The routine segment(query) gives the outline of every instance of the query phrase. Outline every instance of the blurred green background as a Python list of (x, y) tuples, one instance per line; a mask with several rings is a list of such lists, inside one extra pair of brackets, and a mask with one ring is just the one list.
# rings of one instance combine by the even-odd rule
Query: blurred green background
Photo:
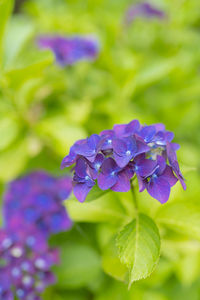
[[(123, 25), (124, 14), (129, 5), (137, 2), (125, 0), (36, 0), (16, 1), (14, 11), (9, 19), (12, 8), (12, 0), (0, 0), (0, 184), (2, 193), (7, 182), (30, 170), (43, 168), (56, 175), (67, 173), (60, 170), (60, 163), (74, 141), (105, 129), (110, 129), (116, 123), (126, 123), (136, 118), (147, 124), (162, 122), (167, 128), (175, 133), (175, 141), (181, 145), (178, 155), (187, 186), (187, 191), (183, 192), (179, 184), (173, 189), (169, 202), (183, 201), (199, 205), (200, 185), (200, 24), (200, 0), (155, 0), (150, 2), (167, 14), (165, 20), (138, 18), (128, 28)], [(44, 300), (85, 300), (89, 299), (102, 300), (128, 300), (135, 299), (147, 300), (200, 299), (200, 242), (198, 238), (188, 237), (187, 233), (161, 227), (163, 242), (161, 260), (156, 270), (151, 277), (134, 284), (129, 292), (124, 283), (115, 279), (123, 279), (112, 257), (112, 243), (107, 244), (113, 234), (121, 225), (121, 215), (125, 214), (130, 217), (130, 208), (124, 201), (124, 194), (103, 197), (94, 204), (88, 202), (88, 207), (82, 209), (78, 204), (69, 208), (70, 213), (76, 222), (71, 232), (58, 235), (52, 239), (51, 244), (62, 245), (62, 265), (56, 268), (58, 284), (48, 289), (44, 295)], [(95, 34), (100, 42), (100, 54), (95, 62), (80, 62), (73, 66), (61, 68), (54, 63), (54, 57), (50, 51), (41, 51), (37, 48), (36, 39), (40, 34)], [(138, 195), (141, 210), (153, 216), (161, 205), (144, 193)], [(113, 201), (115, 201), (115, 212), (108, 210)], [(187, 218), (188, 225), (193, 221)]]

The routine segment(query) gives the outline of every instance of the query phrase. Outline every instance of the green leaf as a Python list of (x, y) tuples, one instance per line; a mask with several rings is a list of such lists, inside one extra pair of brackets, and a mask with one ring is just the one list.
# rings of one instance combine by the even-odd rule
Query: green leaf
[(129, 288), (133, 282), (149, 276), (153, 271), (158, 262), (160, 253), (160, 238), (158, 229), (154, 221), (147, 216), (140, 213), (137, 218), (130, 223), (124, 227), (117, 237), (117, 245), (119, 249), (119, 255), (121, 262), (127, 266), (129, 270)]
[(28, 40), (32, 35), (34, 30), (34, 26), (32, 22), (28, 19), (18, 15), (14, 15), (16, 16), (13, 16), (9, 23), (8, 29), (6, 33), (5, 39), (4, 54), (4, 67), (9, 68), (7, 67), (11, 67), (16, 58), (22, 50)]
[(101, 261), (99, 256), (97, 252), (93, 248), (88, 245), (77, 243), (70, 242), (65, 244), (61, 246), (61, 259), (60, 257), (61, 264), (54, 268), (55, 273), (58, 279), (57, 287), (65, 289), (68, 288), (79, 288), (85, 286), (97, 277), (98, 277), (101, 271)]
[[(65, 115), (63, 115), (59, 114), (59, 115), (51, 117), (49, 117), (40, 122), (36, 128), (36, 130), (39, 136), (47, 142), (53, 149), (55, 151), (59, 154), (63, 156), (67, 154), (72, 144), (77, 140), (82, 138), (86, 136), (86, 134), (83, 128), (78, 125), (74, 124), (70, 124)], [(54, 146), (57, 145), (57, 147)]]
[(0, 123), (0, 134), (1, 138), (0, 143), (0, 151), (4, 150), (7, 147), (18, 137), (20, 127), (18, 122), (14, 119), (12, 115), (7, 114), (7, 117), (1, 116)]
[(13, 4), (13, 0), (0, 0), (0, 66), (2, 63), (2, 58), (3, 44), (4, 34), (7, 22), (12, 10)]
[(0, 168), (3, 172), (0, 172), (0, 180), (4, 182), (12, 180), (16, 177), (23, 171), (29, 157), (28, 142), (27, 138), (22, 140), (18, 141), (15, 143), (5, 151), (1, 151), (0, 154)]
[(200, 204), (189, 201), (183, 201), (181, 202), (176, 202), (167, 204), (164, 206), (160, 207), (160, 208), (157, 212), (156, 217), (157, 221), (169, 227), (174, 230), (188, 235), (195, 238), (200, 239)]
[(127, 267), (123, 264), (121, 262), (118, 255), (117, 247), (115, 242), (115, 238), (112, 238), (107, 245), (106, 245), (102, 255), (102, 265), (104, 272), (118, 280), (123, 281), (127, 281), (128, 279), (128, 271)]
[(96, 200), (109, 192), (111, 190), (102, 190), (98, 187), (97, 183), (91, 190), (87, 196), (86, 198), (86, 202), (90, 202), (91, 201)]
[(37, 78), (41, 78), (46, 67), (50, 65), (53, 61), (53, 57), (52, 53), (48, 51), (43, 51), (45, 52), (37, 53), (30, 53), (29, 55), (23, 56), (24, 58), (25, 59), (21, 58), (21, 61), (16, 64), (13, 69), (12, 69), (8, 71), (4, 74), (5, 78), (5, 82), (6, 86), (15, 90), (19, 89), (24, 83), (31, 79)]
[(118, 222), (122, 220), (127, 217), (125, 213), (124, 209), (120, 204), (118, 200), (117, 202), (114, 196), (109, 193), (103, 197), (93, 201), (89, 202), (80, 203), (77, 199), (71, 199), (66, 201), (65, 204), (67, 208), (69, 214), (72, 219), (77, 222)]

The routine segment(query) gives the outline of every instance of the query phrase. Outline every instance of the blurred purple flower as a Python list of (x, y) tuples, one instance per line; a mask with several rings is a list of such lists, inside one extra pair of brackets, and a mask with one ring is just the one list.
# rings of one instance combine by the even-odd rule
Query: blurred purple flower
[(16, 297), (19, 299), (30, 300), (34, 299), (39, 300), (41, 299), (39, 295), (43, 292), (45, 288), (51, 284), (55, 283), (55, 278), (50, 269), (55, 264), (59, 264), (59, 257), (58, 250), (49, 248), (43, 235), (39, 235), (38, 231), (27, 232), (26, 229), (22, 232), (12, 231), (5, 229), (0, 229), (0, 255), (1, 259), (0, 272), (0, 299), (5, 300), (12, 300)]
[(32, 229), (33, 226), (47, 236), (51, 234), (66, 230), (72, 226), (72, 222), (68, 215), (62, 202), (69, 197), (72, 190), (72, 179), (68, 176), (57, 178), (51, 176), (44, 172), (38, 171), (40, 172), (35, 172), (11, 182), (8, 187), (4, 196), (3, 211), (4, 225), (8, 228), (26, 228), (27, 230)]
[(133, 4), (135, 5), (130, 6), (125, 15), (125, 24), (127, 24), (127, 25), (133, 22), (137, 17), (156, 18), (162, 19), (165, 18), (165, 13), (157, 8), (151, 4), (147, 2), (142, 2), (144, 3)]
[(71, 147), (70, 152), (62, 161), (61, 168), (67, 167), (75, 165), (72, 169), (74, 171), (73, 184), (74, 193), (77, 199), (81, 202), (85, 201), (87, 195), (97, 181), (99, 187), (103, 190), (109, 189), (120, 192), (127, 192), (130, 188), (130, 181), (135, 173), (139, 183), (139, 191), (147, 190), (151, 196), (163, 203), (168, 200), (171, 188), (179, 179), (185, 190), (185, 183), (178, 164), (176, 152), (179, 148), (178, 144), (172, 143), (174, 136), (173, 132), (166, 131), (164, 124), (154, 124), (150, 126), (141, 126), (138, 120), (134, 120), (127, 124), (120, 124), (114, 125), (113, 130), (104, 130), (98, 135), (93, 135), (86, 139), (78, 141)]
[(98, 42), (95, 38), (87, 36), (73, 36), (69, 37), (59, 36), (41, 36), (38, 40), (38, 46), (42, 49), (50, 49), (54, 53), (57, 63), (61, 66), (72, 65), (82, 60), (88, 60), (92, 61), (96, 59), (99, 51), (99, 47)]

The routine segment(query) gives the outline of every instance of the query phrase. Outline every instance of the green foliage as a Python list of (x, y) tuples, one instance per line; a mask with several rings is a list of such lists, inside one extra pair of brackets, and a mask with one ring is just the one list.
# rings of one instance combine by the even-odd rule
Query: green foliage
[[(130, 193), (101, 192), (97, 186), (90, 192), (85, 203), (80, 203), (72, 197), (64, 203), (75, 224), (71, 232), (55, 237), (54, 246), (61, 246), (61, 263), (55, 270), (58, 280), (57, 284), (47, 289), (43, 296), (44, 300), (89, 300), (136, 300), (199, 300), (200, 256), (200, 217), (199, 196), (200, 162), (199, 158), (200, 136), (199, 109), (200, 87), (199, 82), (200, 46), (200, 0), (181, 1), (152, 1), (155, 5), (166, 12), (167, 16), (165, 20), (139, 18), (127, 29), (122, 22), (124, 13), (131, 1), (95, 0), (29, 0), (24, 2), (19, 13), (10, 17), (14, 0), (0, 0), (0, 189), (1, 195), (7, 182), (28, 171), (38, 168), (43, 168), (54, 174), (65, 174), (65, 170), (60, 171), (61, 160), (67, 154), (72, 143), (78, 139), (111, 127), (116, 123), (126, 123), (137, 117), (143, 123), (164, 122), (167, 129), (174, 131), (176, 140), (181, 146), (178, 154), (187, 183), (187, 189), (185, 193), (178, 184), (174, 187), (168, 203), (163, 205), (150, 198), (146, 192), (136, 194), (140, 214), (137, 216)], [(82, 62), (71, 67), (61, 68), (55, 64), (54, 56), (48, 51), (39, 51), (35, 41), (40, 34), (95, 34), (100, 40), (100, 55), (95, 62)], [(133, 283), (128, 291), (127, 282)]]
[(158, 212), (156, 217), (157, 221), (163, 224), (172, 228), (173, 230), (178, 231), (182, 233), (183, 232), (193, 238), (200, 239), (200, 207), (199, 203), (190, 202), (186, 201), (182, 201), (178, 202), (170, 203), (160, 208)]
[(119, 248), (119, 255), (121, 262), (125, 264), (129, 269), (129, 288), (133, 282), (147, 277), (152, 273), (155, 267), (158, 262), (160, 253), (160, 238), (158, 230), (156, 225), (153, 220), (143, 214), (139, 214), (136, 219), (124, 227), (118, 235), (117, 240), (117, 244)]
[(61, 264), (54, 268), (58, 279), (57, 288), (62, 289), (73, 288), (79, 288), (84, 286), (94, 280), (98, 280), (99, 275), (101, 271), (100, 264), (100, 258), (97, 252), (88, 245), (77, 243), (70, 243), (64, 244), (61, 246), (61, 254), (60, 258), (61, 260)]
[(106, 195), (96, 200), (89, 202), (80, 203), (76, 200), (78, 199), (67, 200), (66, 202), (66, 206), (69, 213), (69, 214), (73, 220), (80, 222), (119, 222), (123, 220), (123, 219), (127, 217), (123, 207), (120, 204), (116, 199), (114, 193), (107, 193)]
[(10, 16), (12, 9), (13, 4), (13, 0), (1, 0), (0, 3), (0, 65), (2, 68), (2, 63), (3, 45), (3, 41), (6, 27), (8, 19)]

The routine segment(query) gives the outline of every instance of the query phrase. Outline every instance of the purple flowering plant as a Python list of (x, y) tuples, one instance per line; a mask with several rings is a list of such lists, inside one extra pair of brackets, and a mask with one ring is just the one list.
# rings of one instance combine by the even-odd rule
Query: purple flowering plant
[(147, 2), (141, 2), (143, 3), (134, 4), (129, 7), (125, 15), (125, 24), (129, 25), (131, 23), (137, 18), (139, 17), (152, 18), (164, 19), (166, 15), (165, 16), (165, 12), (159, 9), (153, 5)]
[(70, 229), (72, 225), (72, 221), (69, 217), (63, 204), (63, 200), (67, 199), (71, 193), (72, 187), (71, 178), (66, 176), (64, 177), (56, 178), (42, 171), (35, 171), (25, 176), (15, 180), (9, 184), (4, 196), (3, 212), (4, 220), (4, 224), (6, 228), (22, 228), (24, 227), (32, 229), (33, 223), (35, 228), (47, 237), (51, 234)]
[(166, 130), (164, 124), (154, 124), (150, 126), (142, 126), (138, 120), (134, 120), (127, 124), (115, 125), (112, 130), (103, 131), (99, 135), (95, 134), (86, 139), (77, 141), (71, 148), (69, 154), (62, 160), (61, 168), (69, 167), (73, 165), (73, 191), (75, 196), (80, 202), (84, 202), (88, 194), (96, 183), (101, 190), (106, 190), (110, 189), (117, 192), (128, 192), (131, 188), (131, 183), (134, 177), (138, 179), (140, 193), (146, 189), (150, 195), (161, 203), (165, 203), (169, 198), (171, 189), (179, 180), (185, 190), (186, 186), (177, 159), (176, 152), (179, 148), (179, 145), (173, 142), (174, 134)]
[(71, 36), (66, 37), (57, 35), (53, 36), (47, 36), (43, 35), (38, 40), (38, 46), (42, 49), (50, 49), (53, 53), (55, 55), (56, 61), (60, 66), (73, 65), (78, 62), (84, 60), (92, 61), (96, 59), (99, 52), (99, 48), (98, 41), (94, 37), (88, 36)]
[(42, 292), (50, 285), (56, 283), (56, 278), (51, 269), (52, 266), (59, 263), (59, 250), (48, 247), (48, 238), (53, 234), (71, 229), (72, 224), (72, 220), (70, 219), (62, 202), (69, 197), (72, 189), (72, 182), (71, 177), (67, 176), (56, 178), (43, 171), (35, 171), (8, 184), (3, 200), (3, 227), (0, 232), (0, 300), (14, 300), (17, 296), (17, 299), (32, 300), (40, 300)]
[[(114, 198), (114, 193), (95, 201), (90, 205), (90, 200), (95, 200), (103, 195), (106, 191), (123, 192), (131, 191), (132, 199), (131, 203), (128, 195), (123, 201), (127, 201), (128, 213), (128, 220), (124, 214), (120, 215), (122, 222), (123, 228), (116, 231), (107, 246), (112, 252), (111, 257), (115, 260), (115, 266), (113, 269), (113, 260), (106, 264), (106, 272), (119, 279), (119, 274), (122, 281), (129, 282), (129, 288), (134, 281), (145, 278), (151, 274), (155, 268), (159, 260), (160, 254), (160, 236), (158, 228), (153, 219), (145, 214), (141, 213), (135, 192), (137, 185), (134, 181), (138, 180), (139, 192), (147, 191), (149, 195), (157, 200), (162, 204), (168, 201), (172, 187), (179, 181), (184, 189), (186, 189), (185, 181), (181, 172), (177, 158), (176, 152), (179, 148), (178, 144), (173, 142), (174, 134), (166, 129), (164, 125), (160, 123), (151, 125), (141, 125), (138, 120), (134, 120), (127, 124), (115, 124), (112, 130), (105, 130), (98, 134), (93, 134), (89, 137), (85, 139), (76, 141), (70, 149), (69, 154), (65, 156), (61, 164), (61, 168), (70, 168), (73, 173), (73, 193), (80, 203), (88, 199), (87, 203), (78, 205), (76, 201), (72, 200), (67, 206), (75, 217), (77, 216), (80, 221), (80, 214), (85, 215), (84, 221), (88, 221), (99, 222), (96, 218), (98, 216), (101, 222), (105, 212), (105, 221), (107, 221), (106, 215), (109, 211), (112, 216), (109, 221), (118, 214), (114, 204), (118, 199)], [(129, 207), (133, 207), (134, 217), (129, 212)], [(87, 212), (87, 208), (92, 210)], [(95, 211), (95, 217), (92, 216)], [(95, 209), (97, 204), (97, 212)], [(102, 213), (98, 213), (99, 209)]]
[(37, 230), (27, 231), (11, 231), (7, 229), (0, 229), (0, 257), (1, 261), (0, 270), (0, 300), (14, 300), (15, 298), (27, 300), (41, 300), (40, 294), (44, 291), (44, 289), (48, 286), (55, 283), (56, 279), (51, 270), (52, 266), (59, 263), (59, 254), (57, 249), (49, 248), (47, 242), (41, 234)]

